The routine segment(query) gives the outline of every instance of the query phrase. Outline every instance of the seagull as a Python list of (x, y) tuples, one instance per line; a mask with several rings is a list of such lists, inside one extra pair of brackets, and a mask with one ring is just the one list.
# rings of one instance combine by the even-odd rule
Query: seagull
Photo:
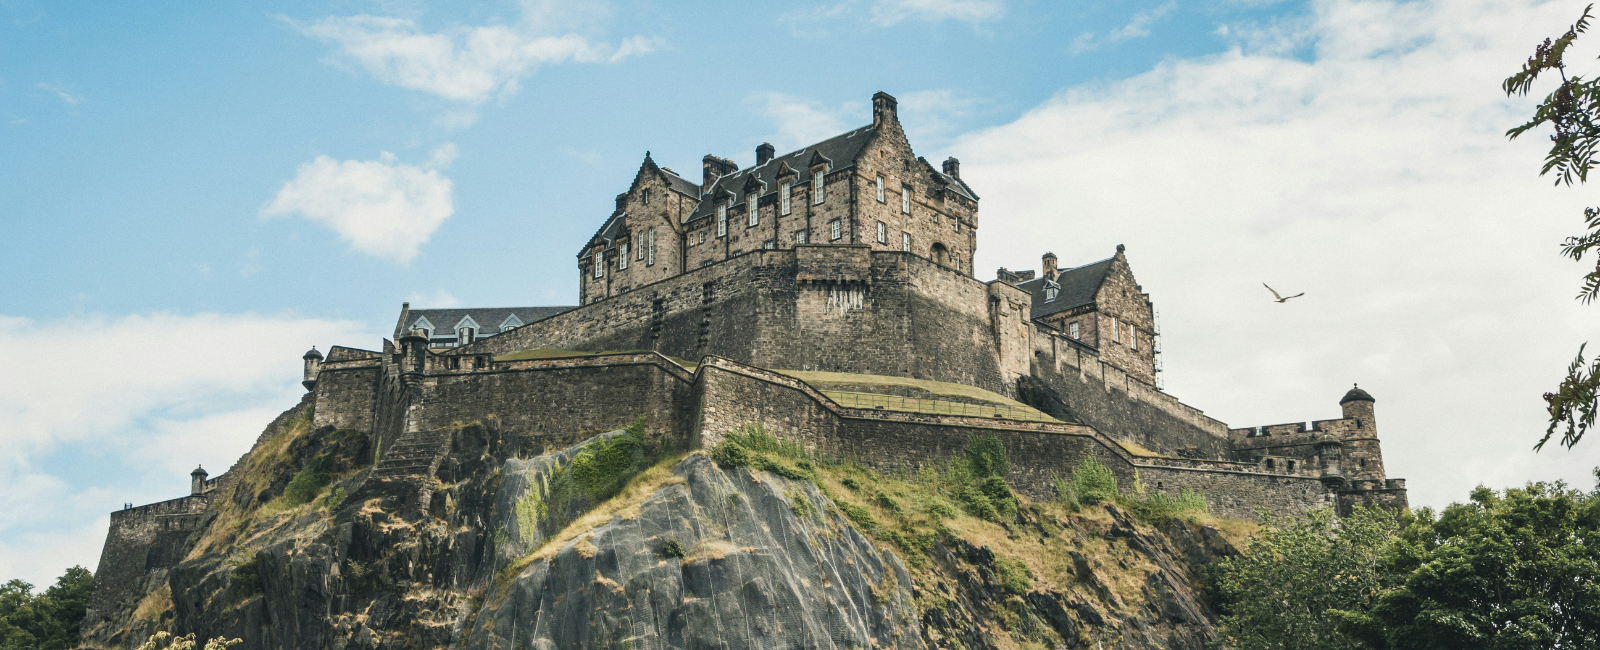
[(1305, 295), (1304, 292), (1286, 297), (1282, 296), (1275, 290), (1263, 282), (1263, 286), (1267, 288), (1274, 296), (1277, 303), (1283, 303), (1291, 299)]

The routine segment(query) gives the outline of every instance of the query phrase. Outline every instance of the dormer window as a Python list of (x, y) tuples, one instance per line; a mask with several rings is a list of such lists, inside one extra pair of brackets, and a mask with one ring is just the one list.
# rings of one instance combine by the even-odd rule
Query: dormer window
[(619, 244), (619, 253), (618, 260), (619, 270), (625, 270), (628, 268), (629, 260), (629, 253), (630, 241), (624, 241)]
[(747, 193), (746, 205), (747, 203), (748, 223), (749, 226), (755, 226), (759, 224), (759, 191), (752, 190)]
[(593, 278), (600, 278), (604, 277), (603, 255), (603, 250), (596, 250), (593, 254)]
[(515, 314), (509, 316), (501, 323), (499, 328), (501, 333), (504, 333), (521, 326), (524, 324)]
[(731, 202), (718, 203), (716, 216), (717, 224), (717, 236), (720, 237), (727, 235), (727, 214)]
[(911, 214), (911, 189), (908, 187), (902, 187), (902, 199), (901, 208), (903, 214)]
[(436, 328), (426, 317), (420, 317), (412, 324), (412, 329), (422, 330), (424, 338), (431, 339)]
[(885, 188), (885, 181), (883, 175), (878, 175), (876, 178), (876, 198), (878, 202), (882, 203), (886, 201)]
[(791, 194), (792, 186), (790, 182), (786, 181), (780, 184), (780, 195), (779, 199), (780, 205), (780, 213), (783, 215), (789, 215), (791, 212)]
[(456, 347), (468, 345), (472, 343), (476, 340), (480, 327), (469, 315), (461, 319), (455, 326), (457, 338)]
[(1057, 299), (1059, 291), (1059, 285), (1052, 281), (1046, 281), (1046, 284), (1044, 292), (1045, 298), (1045, 302), (1052, 302)]
[(812, 184), (813, 204), (820, 204), (824, 202), (825, 193), (824, 188), (824, 171), (820, 169), (813, 172)]

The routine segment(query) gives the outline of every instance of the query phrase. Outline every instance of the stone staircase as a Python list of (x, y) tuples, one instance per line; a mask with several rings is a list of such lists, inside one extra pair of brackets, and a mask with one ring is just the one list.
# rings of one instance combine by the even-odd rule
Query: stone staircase
[(435, 466), (449, 441), (449, 430), (424, 432), (407, 432), (401, 436), (391, 448), (386, 450), (374, 471), (374, 475), (388, 477), (429, 476), (436, 470)]

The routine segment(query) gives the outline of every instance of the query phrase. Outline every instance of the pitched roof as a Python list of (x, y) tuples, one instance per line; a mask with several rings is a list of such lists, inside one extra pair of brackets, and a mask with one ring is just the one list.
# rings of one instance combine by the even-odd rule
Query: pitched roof
[(421, 318), (425, 318), (435, 327), (434, 338), (454, 339), (455, 334), (453, 328), (464, 318), (470, 318), (481, 326), (480, 337), (489, 336), (499, 333), (501, 324), (510, 316), (514, 315), (525, 325), (577, 308), (573, 306), (542, 306), (536, 307), (464, 308), (432, 309), (411, 309), (407, 317), (409, 321), (404, 324), (405, 329), (409, 329)]
[(780, 169), (786, 164), (804, 179), (809, 179), (808, 168), (816, 156), (829, 161), (829, 172), (846, 168), (854, 163), (857, 156), (875, 132), (875, 128), (869, 125), (855, 129), (818, 143), (774, 158), (764, 164), (746, 168), (719, 178), (702, 196), (696, 208), (684, 219), (686, 223), (711, 216), (715, 210), (714, 200), (720, 188), (743, 201), (745, 186), (752, 176), (763, 184), (762, 196), (778, 189), (777, 175)]
[(1054, 301), (1046, 301), (1045, 289), (1047, 281), (1042, 277), (1016, 284), (1018, 288), (1028, 291), (1033, 297), (1031, 318), (1039, 318), (1093, 303), (1098, 290), (1103, 284), (1115, 258), (1113, 257), (1071, 269), (1058, 271), (1055, 283), (1059, 285), (1059, 291)]

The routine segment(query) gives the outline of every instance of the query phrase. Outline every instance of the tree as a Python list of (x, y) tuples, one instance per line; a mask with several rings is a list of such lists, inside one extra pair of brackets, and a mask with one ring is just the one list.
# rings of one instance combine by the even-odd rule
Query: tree
[(1360, 637), (1347, 630), (1341, 612), (1366, 612), (1382, 584), (1378, 566), (1385, 549), (1401, 527), (1395, 512), (1375, 508), (1357, 507), (1349, 517), (1339, 518), (1329, 509), (1320, 509), (1301, 519), (1266, 519), (1264, 532), (1251, 539), (1241, 556), (1220, 561), (1209, 573), (1210, 590), (1221, 613), (1217, 628), (1224, 646), (1240, 650), (1352, 649), (1366, 647)]
[(1548, 648), (1600, 648), (1600, 491), (1588, 495), (1560, 484), (1533, 483), (1498, 494), (1482, 486), (1473, 491), (1470, 503), (1451, 505), (1436, 519), (1426, 510), (1391, 544), (1378, 568), (1386, 584), (1367, 612), (1351, 611), (1345, 616), (1351, 632), (1371, 647), (1398, 650), (1500, 650)]
[[(1526, 96), (1542, 72), (1558, 73), (1562, 82), (1537, 106), (1532, 119), (1506, 132), (1511, 139), (1547, 124), (1553, 127), (1552, 144), (1539, 175), (1555, 173), (1555, 185), (1584, 183), (1595, 164), (1595, 152), (1600, 143), (1600, 81), (1567, 74), (1566, 53), (1579, 35), (1587, 31), (1591, 17), (1592, 3), (1565, 34), (1553, 41), (1547, 38), (1517, 73), (1503, 81), (1503, 90), (1510, 96)], [(1546, 432), (1534, 449), (1541, 449), (1564, 424), (1565, 428), (1560, 444), (1571, 448), (1594, 426), (1600, 394), (1600, 356), (1586, 366), (1582, 345), (1557, 390), (1544, 394), (1551, 420)], [(1585, 233), (1565, 239), (1562, 254), (1579, 262), (1593, 249), (1596, 253), (1596, 268), (1585, 275), (1578, 298), (1587, 304), (1600, 295), (1600, 249), (1600, 208), (1585, 208)]]
[(79, 630), (93, 586), (92, 574), (86, 569), (76, 566), (67, 570), (53, 585), (37, 596), (32, 593), (33, 585), (20, 580), (12, 580), (0, 587), (0, 650), (68, 650), (76, 648), (80, 639)]

